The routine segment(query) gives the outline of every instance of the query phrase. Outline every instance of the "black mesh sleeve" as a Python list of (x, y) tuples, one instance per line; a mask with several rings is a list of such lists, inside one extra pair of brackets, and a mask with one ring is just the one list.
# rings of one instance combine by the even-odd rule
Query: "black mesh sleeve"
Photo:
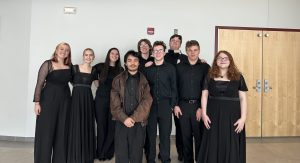
[(37, 81), (35, 89), (33, 102), (40, 102), (41, 92), (43, 88), (46, 81), (46, 78), (48, 74), (49, 70), (50, 63), (48, 62), (52, 62), (48, 60), (44, 62), (41, 66), (39, 70), (38, 75)]

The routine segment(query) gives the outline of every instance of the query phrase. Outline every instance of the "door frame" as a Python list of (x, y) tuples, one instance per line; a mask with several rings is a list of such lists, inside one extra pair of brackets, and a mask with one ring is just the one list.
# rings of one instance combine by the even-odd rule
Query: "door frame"
[(218, 30), (221, 29), (228, 29), (245, 30), (254, 30), (271, 31), (285, 31), (296, 32), (300, 32), (300, 29), (286, 28), (272, 28), (256, 27), (247, 27), (231, 26), (215, 26), (215, 51), (214, 55), (217, 54), (218, 50), (218, 33), (219, 35)]

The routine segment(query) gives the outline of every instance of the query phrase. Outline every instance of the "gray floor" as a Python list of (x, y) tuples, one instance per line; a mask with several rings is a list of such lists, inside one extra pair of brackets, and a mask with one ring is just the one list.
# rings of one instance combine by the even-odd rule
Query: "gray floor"
[[(247, 139), (247, 163), (300, 163), (300, 138), (277, 138), (251, 139)], [(0, 141), (0, 163), (33, 163), (33, 143), (18, 142), (6, 141)], [(172, 140), (171, 155), (172, 162), (178, 163), (176, 154), (175, 149), (174, 140)], [(112, 163), (115, 161), (113, 160), (104, 162), (102, 163)], [(95, 163), (100, 163), (100, 161), (95, 160)]]

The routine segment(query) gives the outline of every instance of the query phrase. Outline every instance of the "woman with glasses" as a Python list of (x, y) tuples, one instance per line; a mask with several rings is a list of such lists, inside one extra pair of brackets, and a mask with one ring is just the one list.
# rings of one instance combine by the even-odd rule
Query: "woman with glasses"
[(202, 113), (202, 117), (205, 127), (197, 163), (246, 163), (246, 150), (245, 131), (244, 126), (245, 126), (247, 106), (246, 97), (246, 91), (248, 91), (245, 81), (243, 77), (237, 68), (230, 53), (226, 51), (219, 51), (216, 55), (213, 61), (212, 67), (204, 83), (201, 100)]

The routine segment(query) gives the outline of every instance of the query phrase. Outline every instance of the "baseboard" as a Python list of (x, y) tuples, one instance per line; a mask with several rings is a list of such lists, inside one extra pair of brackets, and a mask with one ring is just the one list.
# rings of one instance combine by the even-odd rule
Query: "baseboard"
[(23, 142), (34, 142), (34, 137), (23, 137), (9, 136), (4, 136), (0, 135), (0, 140), (3, 141), (8, 141)]

